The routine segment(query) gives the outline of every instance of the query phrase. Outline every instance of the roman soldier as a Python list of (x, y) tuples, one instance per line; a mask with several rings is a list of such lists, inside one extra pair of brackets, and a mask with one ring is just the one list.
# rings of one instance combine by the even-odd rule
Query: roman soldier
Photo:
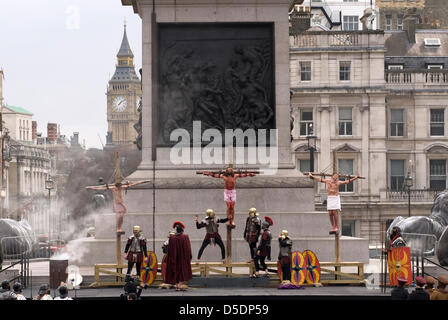
[[(256, 256), (254, 260), (255, 268), (256, 270), (255, 277), (259, 277), (259, 270), (261, 269), (265, 271), (265, 275), (268, 276), (268, 271), (267, 267), (265, 263), (265, 259), (271, 260), (271, 242), (272, 236), (269, 227), (273, 225), (272, 219), (268, 217), (265, 217), (265, 221), (262, 224), (263, 233), (261, 237), (260, 243), (257, 249)], [(260, 268), (260, 263), (261, 265), (262, 268)]]
[(425, 289), (430, 295), (435, 291), (434, 286), (436, 282), (435, 278), (434, 278), (431, 276), (426, 276), (425, 279), (426, 283), (425, 285)]
[(137, 275), (140, 276), (141, 266), (142, 261), (143, 263), (143, 256), (147, 257), (147, 253), (146, 240), (141, 233), (141, 228), (138, 226), (133, 226), (133, 235), (128, 238), (127, 243), (125, 249), (125, 253), (124, 257), (128, 262), (128, 266), (127, 275), (130, 275), (135, 262)]
[(251, 260), (248, 262), (252, 262), (254, 260), (256, 253), (256, 247), (258, 240), (260, 234), (261, 222), (260, 218), (258, 217), (259, 215), (256, 210), (256, 208), (251, 208), (249, 211), (249, 216), (246, 221), (246, 225), (243, 237), (248, 242), (250, 250), (250, 254)]
[(279, 241), (279, 254), (278, 258), (280, 262), (282, 270), (283, 280), (284, 281), (290, 281), (291, 279), (291, 259), (292, 241), (288, 236), (288, 231), (286, 230), (282, 230), (280, 234), (278, 239)]
[(175, 234), (170, 237), (169, 241), (166, 265), (166, 278), (165, 282), (176, 286), (176, 291), (184, 291), (183, 282), (192, 279), (191, 260), (192, 257), (191, 252), (191, 246), (189, 238), (184, 232), (185, 225), (181, 221), (177, 221), (172, 225), (175, 230)]
[(448, 283), (448, 278), (442, 275), (437, 278), (438, 282), (438, 286), (436, 290), (430, 295), (430, 300), (448, 300), (448, 291), (446, 287), (447, 287)]
[(213, 210), (209, 208), (206, 212), (206, 218), (199, 223), (197, 215), (195, 219), (197, 229), (205, 227), (206, 229), (206, 234), (201, 247), (199, 250), (197, 260), (199, 261), (205, 248), (212, 242), (215, 246), (217, 243), (221, 250), (221, 254), (223, 262), (225, 262), (225, 248), (223, 243), (221, 237), (218, 232), (219, 223), (223, 223), (229, 221), (229, 218), (221, 219), (217, 219)]
[(390, 237), (390, 241), (388, 245), (388, 250), (390, 250), (393, 248), (400, 247), (404, 247), (407, 245), (405, 240), (404, 239), (401, 234), (401, 229), (398, 227), (393, 227), (392, 230)]
[(163, 243), (162, 248), (162, 252), (166, 255), (168, 251), (169, 240), (171, 236), (175, 234), (175, 231), (171, 230), (170, 230), (168, 235), (168, 239)]

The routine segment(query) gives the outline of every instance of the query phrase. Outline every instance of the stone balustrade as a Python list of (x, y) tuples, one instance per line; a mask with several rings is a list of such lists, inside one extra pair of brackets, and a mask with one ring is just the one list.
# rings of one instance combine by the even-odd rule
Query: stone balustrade
[(387, 85), (391, 87), (395, 87), (415, 89), (420, 89), (431, 87), (444, 86), (448, 86), (448, 70), (419, 70), (415, 71), (401, 70), (385, 70), (385, 80)]
[(355, 47), (384, 49), (384, 38), (381, 30), (376, 31), (308, 31), (298, 34), (290, 35), (290, 46), (293, 50), (296, 49), (300, 50), (302, 48), (324, 48)]

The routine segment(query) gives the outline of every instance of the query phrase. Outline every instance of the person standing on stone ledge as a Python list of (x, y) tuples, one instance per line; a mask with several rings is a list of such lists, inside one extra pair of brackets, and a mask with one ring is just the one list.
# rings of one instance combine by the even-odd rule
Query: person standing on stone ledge
[(170, 237), (169, 241), (166, 266), (166, 283), (175, 285), (177, 291), (183, 291), (187, 290), (183, 286), (183, 282), (190, 280), (192, 276), (191, 264), (192, 256), (190, 240), (188, 235), (184, 234), (185, 225), (181, 221), (177, 221), (172, 225), (175, 230), (175, 234)]
[(217, 243), (221, 250), (222, 262), (225, 263), (225, 247), (222, 241), (221, 237), (218, 232), (219, 223), (223, 223), (228, 221), (228, 218), (222, 219), (216, 219), (214, 211), (211, 209), (206, 210), (206, 218), (199, 223), (196, 215), (195, 220), (197, 229), (205, 227), (206, 229), (206, 234), (201, 247), (199, 250), (197, 258), (199, 263), (199, 261), (205, 248), (212, 242), (215, 246)]
[(130, 275), (135, 262), (136, 268), (137, 276), (140, 276), (141, 266), (142, 261), (143, 263), (143, 255), (146, 259), (147, 255), (147, 251), (146, 240), (141, 233), (141, 229), (140, 226), (133, 226), (133, 235), (128, 238), (124, 253), (124, 259), (128, 260), (128, 264), (127, 275)]
[(247, 262), (251, 263), (255, 259), (256, 253), (256, 248), (260, 233), (261, 225), (261, 221), (258, 215), (256, 208), (250, 208), (249, 211), (249, 216), (246, 221), (246, 225), (244, 233), (243, 238), (248, 242), (250, 251), (250, 256), (251, 260)]
[(282, 271), (282, 275), (283, 279), (282, 283), (289, 283), (291, 279), (291, 258), (292, 244), (292, 240), (288, 236), (288, 230), (282, 230), (280, 234), (278, 239), (279, 243), (279, 254), (278, 258), (280, 262)]
[[(259, 277), (259, 270), (261, 269), (265, 271), (265, 276), (269, 275), (267, 267), (265, 263), (265, 259), (271, 260), (271, 242), (272, 236), (269, 227), (273, 225), (273, 220), (269, 217), (265, 217), (265, 221), (262, 224), (263, 234), (262, 234), (260, 243), (257, 249), (256, 256), (254, 260), (255, 268), (256, 270), (255, 277)], [(259, 267), (261, 263), (261, 268)]]

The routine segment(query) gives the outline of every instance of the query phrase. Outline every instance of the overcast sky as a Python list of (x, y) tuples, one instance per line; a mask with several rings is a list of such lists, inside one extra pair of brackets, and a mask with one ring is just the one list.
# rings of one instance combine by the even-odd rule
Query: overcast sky
[(120, 0), (31, 0), (9, 1), (0, 0), (0, 69), (4, 69), (5, 77), (3, 89), (4, 102), (10, 105), (23, 107), (34, 114), (33, 119), (38, 122), (38, 131), (46, 136), (47, 123), (59, 123), (62, 133), (69, 137), (75, 132), (80, 132), (80, 143), (85, 139), (86, 147), (101, 147), (99, 136), (105, 144), (107, 128), (107, 105), (106, 94), (107, 84), (115, 69), (116, 56), (122, 40), (124, 19), (126, 18), (128, 39), (135, 57), (136, 73), (141, 66), (141, 18), (133, 12), (132, 7), (123, 7)]

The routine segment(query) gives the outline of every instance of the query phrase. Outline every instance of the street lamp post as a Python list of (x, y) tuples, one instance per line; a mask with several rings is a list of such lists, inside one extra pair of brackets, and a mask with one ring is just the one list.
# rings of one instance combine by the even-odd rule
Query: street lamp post
[(310, 153), (310, 172), (314, 172), (314, 153), (317, 149), (316, 148), (316, 141), (317, 137), (313, 135), (309, 135), (306, 137), (308, 142), (308, 147), (307, 149)]
[(51, 177), (50, 175), (47, 180), (45, 182), (45, 187), (48, 191), (48, 256), (50, 257), (51, 252), (50, 251), (50, 238), (51, 228), (50, 224), (51, 218), (51, 191), (54, 187), (54, 182)]
[(410, 201), (411, 197), (410, 196), (411, 192), (411, 188), (413, 185), (413, 179), (409, 172), (406, 178), (405, 179), (405, 184), (407, 189), (408, 197), (408, 217), (412, 216), (411, 215), (411, 205)]

